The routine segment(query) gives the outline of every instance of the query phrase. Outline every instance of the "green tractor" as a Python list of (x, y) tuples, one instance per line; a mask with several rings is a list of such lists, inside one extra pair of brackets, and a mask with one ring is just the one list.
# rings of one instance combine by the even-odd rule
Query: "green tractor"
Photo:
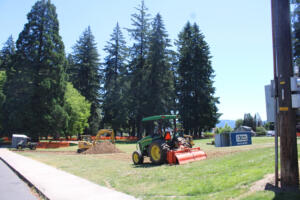
[[(147, 117), (142, 119), (142, 122), (153, 121), (158, 121), (158, 126), (157, 131), (153, 131), (156, 132), (152, 134), (143, 138), (137, 142), (137, 150), (133, 152), (132, 156), (133, 164), (138, 165), (143, 164), (144, 156), (148, 156), (153, 164), (164, 164), (162, 163), (176, 164), (177, 163), (182, 164), (197, 160), (201, 160), (206, 158), (206, 154), (198, 148), (191, 148), (194, 144), (191, 136), (185, 135), (182, 133), (177, 132), (176, 123), (177, 115), (159, 115), (155, 116)], [(167, 130), (162, 125), (164, 120), (173, 120), (173, 131)]]

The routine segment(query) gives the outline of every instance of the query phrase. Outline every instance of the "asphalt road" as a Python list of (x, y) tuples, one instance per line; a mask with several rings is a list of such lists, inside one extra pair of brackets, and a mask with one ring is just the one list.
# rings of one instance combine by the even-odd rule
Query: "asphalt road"
[(31, 193), (30, 189), (27, 184), (26, 184), (6, 165), (1, 159), (0, 162), (0, 199), (3, 200), (37, 200), (37, 198)]

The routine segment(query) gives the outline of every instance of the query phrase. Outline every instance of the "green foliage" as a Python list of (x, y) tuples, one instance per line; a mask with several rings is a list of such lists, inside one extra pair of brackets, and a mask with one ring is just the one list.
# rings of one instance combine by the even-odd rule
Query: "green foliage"
[(265, 136), (267, 132), (265, 128), (261, 126), (262, 127), (256, 127), (256, 132), (257, 136)]
[[(157, 14), (153, 21), (149, 39), (149, 50), (147, 54), (146, 64), (146, 68), (144, 71), (145, 83), (144, 87), (147, 88), (147, 92), (145, 101), (144, 112), (149, 116), (162, 114), (166, 113), (170, 113), (174, 107), (174, 100), (175, 96), (174, 89), (174, 75), (171, 70), (171, 66), (169, 57), (169, 53), (170, 41), (167, 34), (160, 14)], [(153, 122), (148, 122), (146, 125), (146, 133), (150, 133), (153, 132), (154, 126)]]
[(11, 68), (13, 57), (12, 57), (15, 53), (15, 44), (12, 35), (11, 35), (5, 43), (1, 51), (0, 52), (0, 70), (7, 70), (10, 66)]
[(259, 127), (263, 125), (262, 119), (261, 118), (259, 114), (260, 113), (256, 113), (253, 120), (254, 125), (253, 126), (255, 131), (257, 126), (258, 127)]
[(298, 67), (299, 65), (300, 67), (300, 4), (298, 0), (293, 2), (295, 7), (292, 14), (292, 23), (293, 33), (292, 31), (293, 39), (292, 38), (293, 45), (293, 51), (294, 61)]
[[(127, 29), (133, 41), (128, 49), (118, 23), (104, 49), (107, 53), (102, 71), (94, 37), (89, 26), (83, 33), (74, 46), (72, 54), (65, 56), (63, 43), (59, 34), (59, 26), (55, 6), (48, 0), (38, 0), (27, 15), (28, 20), (19, 36), (16, 46), (11, 35), (0, 52), (0, 70), (5, 70), (6, 78), (5, 82), (3, 73), (0, 74), (0, 101), (3, 132), (10, 134), (14, 132), (29, 132), (34, 140), (41, 136), (49, 136), (71, 135), (79, 133), (95, 134), (100, 127), (107, 126), (119, 131), (125, 131), (132, 135), (141, 136), (145, 128), (149, 134), (154, 125), (150, 123), (143, 127), (140, 120), (146, 116), (162, 114), (182, 114), (181, 122), (185, 131), (199, 137), (203, 131), (210, 130), (217, 122), (220, 115), (217, 109), (218, 98), (214, 97), (215, 89), (213, 85), (214, 72), (211, 65), (209, 47), (196, 24), (192, 26), (188, 23), (180, 34), (177, 42), (178, 52), (172, 51), (169, 39), (160, 13), (151, 19), (143, 0), (136, 9), (136, 13), (131, 15), (132, 27)], [(67, 79), (80, 92), (79, 96), (70, 85), (66, 86)], [(105, 118), (100, 121), (103, 113)], [(66, 87), (70, 91), (66, 94)], [(81, 95), (87, 100), (83, 101)], [(89, 115), (87, 127), (86, 120)], [(86, 110), (89, 106), (90, 112)]]
[(7, 102), (4, 106), (7, 115), (6, 119), (8, 132), (17, 131), (28, 131), (35, 140), (41, 135), (58, 135), (63, 132), (67, 125), (67, 115), (64, 110), (65, 76), (65, 59), (64, 46), (59, 33), (59, 25), (55, 7), (50, 1), (42, 0), (36, 2), (27, 16), (28, 21), (25, 25), (23, 30), (19, 35), (17, 42), (17, 49), (13, 64), (8, 70), (7, 77), (7, 84), (5, 90), (7, 97)]
[(244, 113), (244, 119), (243, 126), (247, 126), (252, 128), (254, 131), (255, 122), (254, 124), (254, 119), (250, 113), (246, 113), (245, 115)]
[(243, 126), (247, 126), (252, 128), (252, 130), (256, 131), (256, 128), (259, 127), (263, 126), (263, 123), (259, 114), (260, 113), (256, 113), (253, 118), (252, 115), (249, 113), (245, 113), (247, 114), (244, 114)]
[(275, 126), (274, 128), (274, 123), (272, 122), (268, 122), (266, 123), (265, 123), (263, 127), (267, 130), (274, 130)]
[(214, 71), (211, 65), (209, 47), (205, 41), (204, 36), (200, 31), (198, 25), (194, 23), (193, 27), (188, 21), (183, 30), (179, 35), (178, 41), (176, 42), (178, 50), (178, 75), (176, 83), (176, 90), (178, 101), (179, 115), (180, 113), (184, 128), (187, 133), (193, 133), (198, 136), (203, 131), (209, 130), (215, 126), (220, 115), (216, 106), (217, 103), (219, 103), (218, 98), (214, 98), (215, 89), (213, 86)]
[(233, 129), (226, 123), (224, 127), (220, 127), (216, 128), (216, 129), (215, 133), (218, 134), (225, 133), (229, 133), (233, 131)]
[(3, 92), (3, 87), (5, 83), (6, 79), (6, 75), (5, 71), (0, 71), (0, 114), (1, 116), (2, 106), (5, 101), (5, 96)]
[(204, 132), (203, 136), (206, 138), (213, 138), (214, 137), (214, 133), (210, 132)]
[[(4, 120), (3, 119), (4, 112), (3, 111), (3, 107), (2, 107), (5, 101), (6, 97), (4, 90), (4, 86), (7, 78), (6, 71), (10, 71), (9, 70), (12, 66), (13, 55), (15, 54), (15, 44), (13, 39), (12, 36), (9, 36), (8, 40), (7, 40), (2, 49), (0, 52), (0, 119), (1, 117), (0, 121)], [(1, 125), (0, 123), (0, 127), (2, 127)]]
[(88, 27), (83, 33), (73, 48), (72, 57), (68, 59), (71, 66), (68, 67), (70, 81), (72, 82), (74, 86), (91, 104), (91, 115), (88, 121), (89, 125), (87, 132), (89, 134), (96, 134), (99, 128), (101, 118), (100, 101), (100, 93), (101, 75), (99, 71), (99, 55), (97, 51), (95, 40), (90, 27)]
[(115, 130), (119, 129), (127, 125), (128, 115), (128, 101), (127, 94), (129, 90), (128, 83), (129, 85), (126, 75), (128, 72), (126, 65), (127, 60), (128, 52), (124, 38), (118, 23), (112, 32), (110, 41), (106, 45), (104, 50), (108, 53), (107, 57), (105, 58), (104, 69), (105, 76), (104, 77), (104, 95), (103, 102), (104, 120), (103, 118), (104, 123), (108, 124)]
[(157, 14), (153, 21), (149, 44), (150, 43), (149, 51), (147, 55), (146, 66), (147, 64), (147, 78), (146, 87), (148, 88), (147, 92), (147, 100), (148, 102), (145, 106), (146, 112), (150, 115), (157, 115), (165, 113), (170, 113), (173, 106), (174, 93), (173, 76), (168, 56), (169, 51), (168, 48), (170, 46), (168, 37), (160, 14)]
[(131, 60), (129, 63), (130, 91), (127, 95), (129, 100), (129, 119), (133, 129), (132, 133), (134, 134), (137, 127), (137, 134), (140, 139), (142, 131), (141, 121), (143, 117), (147, 115), (145, 107), (148, 101), (147, 97), (148, 91), (146, 87), (146, 78), (145, 74), (147, 73), (146, 60), (146, 56), (149, 50), (149, 42), (150, 26), (149, 19), (150, 21), (150, 16), (147, 12), (148, 9), (146, 7), (143, 0), (137, 9), (137, 13), (133, 14), (131, 19), (133, 28), (127, 29), (131, 37), (134, 41), (133, 45), (130, 49), (131, 54), (130, 55)]
[(88, 127), (88, 119), (90, 116), (90, 110), (91, 104), (75, 89), (71, 83), (67, 83), (66, 91), (65, 95), (66, 101), (66, 109), (69, 116), (68, 125), (68, 127), (66, 131), (66, 135), (76, 135), (81, 134), (83, 133), (85, 128)]
[(239, 119), (235, 121), (235, 129), (236, 129), (242, 126), (243, 124), (244, 119), (243, 121), (243, 119)]
[[(5, 71), (0, 71), (0, 121), (1, 123), (3, 116), (3, 111), (2, 107), (5, 101), (6, 97), (3, 92), (3, 87), (6, 80), (6, 75)], [(3, 128), (2, 124), (0, 123), (0, 134)], [(1, 137), (1, 133), (0, 135)]]

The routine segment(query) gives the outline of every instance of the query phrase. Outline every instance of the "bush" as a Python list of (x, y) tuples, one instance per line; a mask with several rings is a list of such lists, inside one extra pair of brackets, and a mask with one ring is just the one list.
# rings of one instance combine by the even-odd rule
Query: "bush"
[(206, 132), (202, 135), (206, 138), (213, 138), (214, 136), (214, 134), (210, 132)]
[(220, 127), (216, 129), (215, 133), (217, 134), (226, 133), (232, 132), (234, 130), (226, 123), (224, 127), (225, 128)]
[(266, 134), (266, 129), (263, 127), (257, 127), (256, 130), (256, 135), (259, 136), (265, 136)]

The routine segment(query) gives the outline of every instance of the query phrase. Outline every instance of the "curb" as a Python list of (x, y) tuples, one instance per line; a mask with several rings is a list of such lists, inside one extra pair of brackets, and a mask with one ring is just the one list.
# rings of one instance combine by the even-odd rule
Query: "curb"
[(31, 188), (35, 188), (34, 189), (37, 193), (40, 196), (44, 199), (46, 200), (50, 200), (50, 199), (46, 197), (46, 195), (42, 192), (34, 185), (25, 177), (15, 169), (7, 162), (1, 157), (0, 156), (0, 160), (10, 168), (17, 176)]

